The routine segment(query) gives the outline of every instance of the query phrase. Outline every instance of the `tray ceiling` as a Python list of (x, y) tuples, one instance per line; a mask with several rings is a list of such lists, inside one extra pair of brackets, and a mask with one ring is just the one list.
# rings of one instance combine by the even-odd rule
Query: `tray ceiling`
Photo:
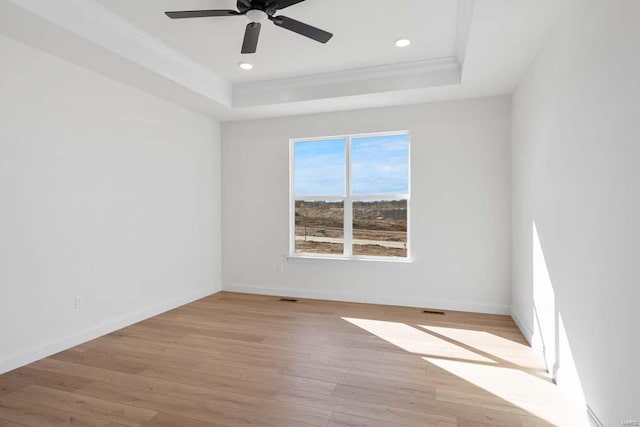
[[(459, 1), (445, 0), (402, 0), (389, 2), (385, 0), (308, 0), (283, 10), (282, 14), (332, 32), (334, 36), (326, 46), (267, 23), (263, 25), (257, 54), (241, 55), (240, 50), (245, 27), (249, 21), (245, 16), (234, 17), (169, 20), (162, 12), (171, 10), (236, 9), (236, 0), (155, 0), (151, 1), (111, 0), (96, 0), (101, 4), (144, 31), (201, 64), (232, 83), (278, 79), (453, 56), (456, 41)], [(411, 47), (399, 49), (393, 44), (398, 37), (409, 37), (412, 41)], [(239, 70), (238, 63), (242, 61), (250, 62), (255, 66), (250, 72)]]

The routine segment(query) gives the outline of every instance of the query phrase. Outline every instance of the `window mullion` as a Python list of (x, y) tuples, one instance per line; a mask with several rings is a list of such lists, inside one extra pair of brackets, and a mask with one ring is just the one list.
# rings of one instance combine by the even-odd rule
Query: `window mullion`
[(348, 136), (346, 142), (346, 186), (346, 197), (344, 205), (344, 256), (352, 256), (353, 252), (352, 246), (353, 218), (353, 214), (352, 210), (353, 206), (351, 199), (351, 136)]

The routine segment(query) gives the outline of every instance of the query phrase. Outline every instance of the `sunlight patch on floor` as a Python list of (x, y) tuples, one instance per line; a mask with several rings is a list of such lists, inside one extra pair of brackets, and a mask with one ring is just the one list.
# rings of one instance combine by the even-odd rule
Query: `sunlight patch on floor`
[(525, 345), (496, 335), (488, 332), (484, 331), (445, 327), (422, 325), (417, 325), (427, 331), (472, 348), (482, 353), (488, 354), (491, 359), (497, 359), (524, 367), (528, 368), (544, 370), (544, 365), (537, 360), (531, 358), (528, 352), (531, 349)]
[(491, 363), (496, 363), (495, 361), (472, 351), (466, 349), (403, 323), (365, 319), (347, 318), (343, 319), (400, 348), (408, 352), (423, 355), (439, 356), (451, 358), (455, 358), (478, 362)]
[(437, 389), (437, 400), (447, 402), (503, 411), (525, 416), (535, 416), (554, 425), (565, 426), (583, 426), (581, 419), (572, 411), (551, 379), (532, 355), (529, 347), (487, 332), (446, 327), (419, 325), (420, 329), (398, 322), (342, 317), (348, 322), (410, 353), (421, 355), (421, 359), (440, 369), (453, 375), (486, 392), (482, 393), (452, 389), (444, 387)]
[[(578, 426), (583, 424), (571, 410), (567, 409), (567, 405), (556, 387), (550, 379), (544, 379), (516, 369), (496, 367), (441, 359), (437, 358), (423, 357), (424, 360), (494, 395), (484, 395), (480, 397), (475, 393), (467, 393), (456, 391), (438, 390), (438, 400), (460, 403), (485, 408), (493, 408), (505, 411), (511, 411), (525, 415), (528, 412), (552, 424), (562, 426)], [(525, 411), (519, 413), (518, 407)]]

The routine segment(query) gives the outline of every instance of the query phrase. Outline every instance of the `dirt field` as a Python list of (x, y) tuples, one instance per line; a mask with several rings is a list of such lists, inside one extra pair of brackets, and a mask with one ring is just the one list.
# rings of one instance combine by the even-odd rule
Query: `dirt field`
[[(379, 201), (377, 202), (355, 202), (353, 210), (353, 239), (376, 242), (380, 244), (354, 244), (353, 249), (354, 255), (406, 257), (407, 225), (407, 208), (406, 201)], [(296, 236), (302, 236), (324, 238), (343, 238), (343, 225), (344, 211), (342, 202), (296, 202)], [(343, 245), (339, 243), (297, 240), (296, 239), (296, 252), (339, 254), (343, 253)], [(385, 241), (391, 242), (406, 243), (404, 248), (383, 246)]]

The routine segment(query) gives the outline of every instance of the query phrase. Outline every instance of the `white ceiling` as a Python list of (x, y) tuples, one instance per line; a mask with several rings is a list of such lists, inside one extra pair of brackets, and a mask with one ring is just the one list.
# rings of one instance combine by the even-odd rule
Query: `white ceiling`
[[(458, 1), (452, 0), (306, 0), (279, 13), (326, 30), (335, 34), (328, 44), (324, 45), (277, 27), (269, 22), (263, 24), (257, 54), (241, 55), (240, 50), (248, 19), (242, 16), (172, 20), (166, 17), (163, 12), (173, 10), (236, 9), (236, 0), (96, 0), (100, 3), (135, 25), (233, 83), (276, 79), (436, 58), (453, 56), (456, 38)], [(393, 44), (398, 37), (408, 37), (414, 42), (409, 48), (399, 49)], [(242, 61), (251, 62), (255, 68), (249, 72), (240, 70), (237, 64)]]
[[(236, 17), (171, 20), (163, 15), (164, 10), (235, 8), (235, 0), (0, 0), (0, 33), (156, 95), (225, 121), (386, 106), (512, 93), (553, 26), (568, 0), (347, 0), (309, 0), (288, 9), (282, 13), (332, 32), (336, 35), (326, 46), (268, 24), (263, 28), (257, 55), (239, 54), (246, 18)], [(407, 49), (397, 49), (392, 42), (400, 36), (410, 37), (414, 43)], [(237, 63), (248, 58), (256, 67), (250, 72), (239, 71)], [(383, 9), (391, 4), (391, 12)]]

